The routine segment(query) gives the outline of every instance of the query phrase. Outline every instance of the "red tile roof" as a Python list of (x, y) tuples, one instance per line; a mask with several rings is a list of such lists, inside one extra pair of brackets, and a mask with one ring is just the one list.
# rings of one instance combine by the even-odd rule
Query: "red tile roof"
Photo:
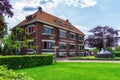
[[(68, 28), (67, 25), (67, 24), (71, 23), (66, 20), (64, 20), (52, 15), (43, 11), (38, 10), (38, 11), (33, 14), (33, 18), (31, 20), (27, 21), (26, 19), (19, 23), (17, 26), (21, 26), (28, 23), (29, 22), (33, 21), (38, 20), (51, 24), (56, 26), (60, 28), (61, 28), (75, 32), (83, 35), (85, 34), (82, 32), (74, 26), (71, 24), (72, 27)], [(59, 20), (62, 21), (62, 25), (59, 25), (58, 22), (57, 24), (55, 20)]]

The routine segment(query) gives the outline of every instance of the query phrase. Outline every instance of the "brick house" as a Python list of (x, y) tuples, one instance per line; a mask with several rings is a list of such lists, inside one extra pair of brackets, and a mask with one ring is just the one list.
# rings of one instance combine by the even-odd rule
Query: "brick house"
[[(84, 53), (84, 33), (79, 30), (68, 21), (70, 20), (64, 20), (50, 14), (43, 11), (41, 7), (40, 8), (39, 6), (38, 11), (31, 15), (28, 15), (25, 19), (12, 29), (12, 31), (15, 35), (15, 31), (16, 27), (21, 27), (26, 30), (25, 31), (23, 35), (28, 34), (26, 35), (30, 35), (27, 37), (28, 41), (28, 47), (26, 48), (22, 48), (21, 51), (22, 54), (35, 54), (33, 53), (40, 54), (44, 54), (48, 53), (51, 54), (55, 53), (54, 46), (59, 46), (59, 48), (57, 50), (57, 56), (71, 56), (80, 55)], [(35, 48), (30, 48), (30, 46), (35, 46)]]

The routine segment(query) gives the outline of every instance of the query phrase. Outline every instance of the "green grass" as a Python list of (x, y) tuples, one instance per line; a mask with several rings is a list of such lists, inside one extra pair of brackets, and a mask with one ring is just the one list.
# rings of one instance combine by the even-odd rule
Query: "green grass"
[(120, 60), (120, 57), (110, 58), (97, 58), (94, 56), (76, 56), (78, 57), (73, 57), (69, 59), (72, 60)]
[(36, 80), (119, 80), (120, 74), (120, 64), (118, 63), (90, 63), (74, 62), (59, 62), (52, 65), (46, 66), (45, 66), (30, 68), (16, 70), (16, 72), (26, 72), (28, 76), (32, 77)]

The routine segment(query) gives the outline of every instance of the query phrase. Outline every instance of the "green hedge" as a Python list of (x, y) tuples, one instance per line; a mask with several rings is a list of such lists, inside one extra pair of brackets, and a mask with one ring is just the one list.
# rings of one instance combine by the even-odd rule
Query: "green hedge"
[(5, 65), (9, 68), (15, 69), (20, 68), (24, 68), (38, 66), (45, 65), (49, 65), (53, 63), (53, 55), (23, 55), (19, 56), (1, 56), (0, 59), (0, 65)]
[(116, 57), (120, 57), (120, 51), (112, 51), (112, 52)]

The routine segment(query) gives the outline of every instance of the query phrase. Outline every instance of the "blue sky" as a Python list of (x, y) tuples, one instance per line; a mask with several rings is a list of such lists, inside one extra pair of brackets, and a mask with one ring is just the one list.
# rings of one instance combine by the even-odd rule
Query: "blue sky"
[(45, 11), (49, 13), (64, 19), (69, 19), (70, 22), (82, 31), (87, 35), (89, 30), (99, 25), (105, 26), (106, 25), (112, 27), (116, 29), (120, 29), (120, 4), (120, 0), (10, 0), (11, 5), (12, 3), (14, 15), (13, 18), (6, 18), (6, 22), (7, 22), (9, 27), (11, 28), (13, 27), (24, 19), (26, 18), (24, 17), (35, 12), (40, 5), (43, 9), (43, 11)]

